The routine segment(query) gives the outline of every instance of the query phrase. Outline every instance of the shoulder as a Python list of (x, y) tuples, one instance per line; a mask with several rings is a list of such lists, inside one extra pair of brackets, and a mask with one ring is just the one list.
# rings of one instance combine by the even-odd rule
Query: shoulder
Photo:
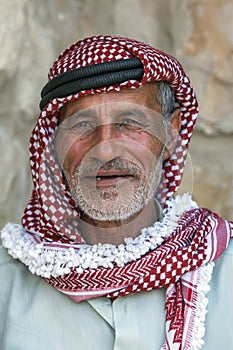
[[(232, 274), (233, 274), (233, 238), (231, 238), (229, 243), (227, 247), (223, 252), (219, 258), (215, 261), (214, 276), (218, 276), (219, 279), (222, 275), (225, 278)], [(233, 285), (233, 281), (232, 279), (232, 283)]]
[(2, 246), (2, 243), (0, 238), (0, 273), (4, 273), (2, 272), (5, 271), (16, 263), (16, 260), (8, 254), (7, 250)]
[[(215, 262), (215, 266), (213, 271), (212, 282), (215, 288), (225, 295), (229, 293), (229, 289), (231, 294), (232, 293), (233, 285), (233, 279), (228, 277), (233, 276), (233, 239), (230, 239), (230, 241), (227, 247), (222, 254)], [(224, 301), (224, 296), (223, 299)], [(233, 318), (233, 313), (232, 316)]]
[(233, 238), (231, 238), (229, 243), (228, 246), (223, 253), (223, 255), (229, 256), (233, 257)]
[(231, 238), (227, 247), (223, 252), (221, 256), (216, 260), (215, 264), (217, 265), (221, 265), (226, 263), (231, 264), (228, 266), (232, 268), (233, 271), (233, 238)]
[[(18, 238), (21, 234), (22, 226), (17, 224), (9, 223), (2, 228), (0, 232), (0, 279), (5, 281), (5, 288), (15, 285), (16, 282), (23, 281), (22, 286), (27, 286), (35, 276), (30, 272), (26, 265), (22, 263), (19, 259), (22, 254), (22, 246), (21, 242)], [(3, 290), (1, 288), (0, 295), (2, 295)]]
[(233, 274), (233, 239), (231, 239), (228, 246), (220, 257), (216, 260), (210, 285), (211, 289), (207, 295), (209, 301), (208, 306), (208, 311), (206, 323), (206, 344), (203, 349), (229, 349), (233, 348), (233, 339), (228, 335), (230, 334), (233, 320), (233, 307), (232, 298), (233, 280), (231, 277)]
[[(226, 287), (232, 291), (233, 287), (233, 279), (228, 277), (233, 275), (233, 238), (231, 238), (229, 243), (227, 247), (222, 254), (215, 262), (215, 267), (213, 273), (213, 283), (218, 284), (222, 284), (224, 288), (223, 287), (224, 294), (227, 293), (226, 288)], [(217, 289), (220, 289), (219, 285)]]
[(14, 259), (7, 253), (6, 249), (2, 247), (1, 243), (1, 239), (0, 242), (0, 279), (1, 283), (0, 294), (0, 316), (1, 320), (3, 318), (3, 314), (6, 313), (7, 307), (9, 300), (9, 296), (11, 292), (11, 289), (12, 283), (15, 277), (15, 273), (13, 272), (15, 263)]
[(13, 258), (1, 244), (1, 239), (0, 241), (0, 280), (4, 283), (1, 283), (0, 294), (0, 299), (6, 303), (7, 303), (11, 295), (13, 290), (17, 290), (22, 292), (26, 289), (31, 285), (36, 283), (37, 276), (32, 275), (25, 265), (18, 260)]

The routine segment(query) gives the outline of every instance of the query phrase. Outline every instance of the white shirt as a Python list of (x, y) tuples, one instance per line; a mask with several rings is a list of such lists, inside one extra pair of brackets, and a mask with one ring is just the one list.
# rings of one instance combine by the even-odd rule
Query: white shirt
[[(98, 298), (88, 301), (84, 301), (77, 304), (50, 286), (41, 278), (31, 274), (23, 264), (9, 256), (4, 248), (0, 248), (0, 350), (82, 350), (159, 350), (163, 344), (165, 337), (165, 314), (164, 310), (165, 296), (165, 290), (161, 289), (118, 298), (112, 302), (107, 298)], [(208, 294), (209, 300), (208, 311), (206, 322), (205, 344), (202, 350), (228, 350), (233, 349), (233, 338), (232, 334), (233, 314), (233, 244), (232, 240), (227, 249), (217, 261), (213, 273), (211, 284), (211, 290)]]

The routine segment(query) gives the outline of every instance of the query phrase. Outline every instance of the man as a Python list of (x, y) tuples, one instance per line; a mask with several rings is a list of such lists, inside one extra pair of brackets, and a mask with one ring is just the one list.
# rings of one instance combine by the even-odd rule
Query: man
[(232, 246), (231, 241), (233, 226), (208, 210), (199, 208), (189, 195), (175, 196), (181, 180), (190, 139), (198, 111), (197, 102), (189, 80), (179, 63), (172, 57), (143, 43), (131, 39), (107, 36), (98, 36), (81, 40), (63, 52), (55, 62), (49, 74), (49, 81), (42, 90), (41, 113), (31, 137), (30, 158), (34, 188), (31, 199), (22, 217), (22, 226), (8, 223), (1, 232), (2, 244), (0, 266), (2, 285), (0, 294), (1, 300), (1, 349), (135, 349), (231, 349), (233, 344), (230, 333), (233, 312), (231, 300), (232, 286)]

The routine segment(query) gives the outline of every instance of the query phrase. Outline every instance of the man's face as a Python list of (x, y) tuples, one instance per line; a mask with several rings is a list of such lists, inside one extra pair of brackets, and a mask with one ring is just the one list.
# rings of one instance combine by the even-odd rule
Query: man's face
[(74, 102), (68, 103), (60, 110), (59, 125), (55, 140), (56, 150), (60, 164), (61, 164), (72, 195), (81, 211), (94, 220), (105, 221), (121, 221), (126, 220), (139, 212), (153, 197), (159, 183), (164, 155), (166, 134), (162, 116), (156, 100), (157, 86), (153, 82), (138, 89), (126, 89), (119, 92), (102, 93), (82, 98)]

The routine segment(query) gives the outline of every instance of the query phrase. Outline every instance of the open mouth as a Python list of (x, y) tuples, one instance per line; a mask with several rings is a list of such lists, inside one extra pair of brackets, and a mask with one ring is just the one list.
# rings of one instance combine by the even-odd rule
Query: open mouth
[(114, 175), (110, 176), (97, 176), (96, 178), (96, 182), (97, 186), (102, 185), (100, 186), (107, 185), (112, 185), (117, 183), (122, 180), (132, 180), (135, 178), (131, 175), (124, 175), (118, 176), (120, 175), (115, 176)]
[(121, 172), (123, 171), (110, 171), (106, 172), (100, 171), (96, 174), (85, 174), (84, 177), (85, 180), (91, 182), (95, 182), (97, 186), (105, 186), (116, 185), (119, 181), (126, 180), (131, 181), (135, 179), (135, 177), (133, 174), (125, 173)]

